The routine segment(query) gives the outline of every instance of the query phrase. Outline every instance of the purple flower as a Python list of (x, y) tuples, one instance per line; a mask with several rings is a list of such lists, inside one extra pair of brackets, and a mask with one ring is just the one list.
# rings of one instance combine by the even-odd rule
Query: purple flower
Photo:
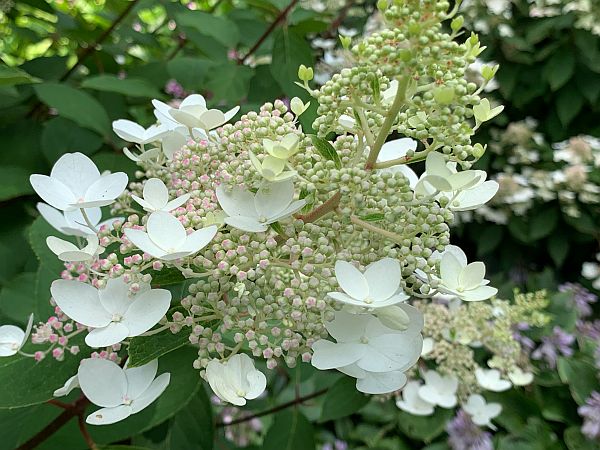
[(573, 294), (572, 300), (580, 318), (589, 317), (593, 313), (590, 304), (597, 302), (598, 298), (596, 295), (589, 291), (579, 284), (575, 283), (564, 283), (558, 287), (560, 292), (569, 292)]
[(600, 438), (600, 392), (594, 391), (586, 401), (586, 404), (578, 408), (578, 413), (584, 420), (581, 432), (587, 437), (592, 440)]
[(446, 429), (449, 436), (448, 443), (453, 450), (493, 450), (492, 437), (490, 433), (483, 430), (473, 423), (469, 415), (461, 409), (457, 413), (455, 417), (447, 424)]
[(555, 368), (557, 359), (561, 355), (566, 356), (570, 356), (574, 353), (571, 347), (575, 340), (575, 336), (564, 331), (558, 326), (554, 326), (552, 335), (542, 337), (542, 343), (532, 354), (532, 358), (536, 360), (545, 360), (550, 368)]
[(179, 84), (176, 80), (172, 79), (167, 82), (167, 83), (165, 87), (165, 91), (166, 93), (171, 95), (176, 98), (182, 98), (186, 96), (186, 93), (184, 89), (181, 84)]

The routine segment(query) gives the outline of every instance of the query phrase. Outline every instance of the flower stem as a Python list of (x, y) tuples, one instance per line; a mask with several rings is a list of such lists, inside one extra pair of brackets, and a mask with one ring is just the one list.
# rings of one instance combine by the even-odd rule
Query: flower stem
[(338, 190), (336, 193), (325, 202), (318, 207), (308, 213), (304, 215), (297, 215), (296, 218), (302, 220), (306, 223), (313, 222), (330, 212), (335, 210), (339, 204), (341, 199), (341, 194)]
[(363, 220), (353, 215), (351, 218), (351, 222), (362, 227), (363, 228), (385, 237), (395, 242), (402, 240), (402, 236), (392, 232), (382, 229)]
[(388, 136), (397, 118), (399, 112), (404, 103), (410, 78), (408, 76), (404, 76), (399, 79), (398, 89), (392, 105), (389, 110), (375, 142), (369, 153), (365, 167), (368, 170), (373, 169), (380, 151)]
[(98, 233), (97, 229), (95, 227), (92, 223), (87, 214), (85, 210), (85, 208), (80, 208), (80, 210), (85, 221), (87, 226), (96, 234)]

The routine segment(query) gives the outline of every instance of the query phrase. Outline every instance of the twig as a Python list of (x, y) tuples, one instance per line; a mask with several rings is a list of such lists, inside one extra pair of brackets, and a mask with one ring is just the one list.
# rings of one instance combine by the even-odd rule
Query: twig
[(90, 450), (97, 450), (98, 448), (96, 444), (93, 440), (87, 429), (83, 413), (78, 414), (78, 422), (79, 428), (84, 439)]
[(320, 396), (324, 394), (328, 391), (328, 387), (302, 397), (299, 397), (295, 399), (274, 407), (249, 416), (239, 418), (226, 423), (224, 422), (217, 422), (216, 427), (220, 428), (238, 424), (246, 422), (254, 419), (260, 417), (278, 412), (287, 408), (295, 405), (300, 404), (306, 401)]
[(296, 215), (295, 217), (302, 220), (306, 223), (313, 222), (328, 213), (335, 210), (338, 206), (340, 202), (341, 198), (341, 194), (338, 190), (334, 195), (318, 207), (308, 213), (304, 215)]
[(348, 0), (342, 8), (339, 13), (337, 17), (333, 20), (328, 28), (322, 36), (326, 39), (335, 37), (336, 32), (347, 16), (351, 8), (354, 4), (356, 0)]
[(82, 396), (67, 409), (66, 409), (55, 419), (43, 429), (15, 450), (32, 450), (48, 439), (74, 417), (82, 415), (90, 401), (86, 397)]
[(238, 58), (238, 64), (243, 65), (248, 58), (258, 50), (262, 44), (281, 22), (285, 20), (288, 14), (294, 7), (298, 2), (300, 0), (292, 0), (288, 6), (280, 12), (276, 18), (267, 29), (259, 38), (256, 42), (245, 55), (245, 56)]

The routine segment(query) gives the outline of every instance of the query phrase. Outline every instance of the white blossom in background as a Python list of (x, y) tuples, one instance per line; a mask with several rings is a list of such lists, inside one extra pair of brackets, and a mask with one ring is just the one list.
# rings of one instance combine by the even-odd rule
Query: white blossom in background
[(132, 194), (131, 198), (141, 206), (148, 212), (162, 211), (167, 212), (171, 211), (181, 206), (187, 202), (190, 197), (190, 194), (184, 194), (170, 201), (169, 200), (169, 193), (167, 188), (163, 181), (157, 178), (150, 178), (144, 183), (143, 194), (143, 199), (137, 196)]
[(511, 382), (516, 386), (523, 386), (531, 384), (533, 381), (534, 377), (533, 373), (529, 372), (525, 372), (520, 368), (517, 367), (516, 369), (508, 373), (508, 377)]
[(130, 120), (121, 119), (112, 122), (113, 131), (122, 139), (128, 142), (144, 145), (159, 140), (169, 132), (167, 127), (163, 125), (153, 125), (146, 129), (140, 125)]
[(85, 342), (91, 347), (103, 347), (116, 344), (129, 337), (137, 336), (151, 329), (166, 313), (170, 306), (171, 294), (167, 289), (151, 289), (147, 286), (143, 286), (136, 294), (130, 294), (130, 287), (122, 278), (108, 279), (105, 289), (97, 289), (90, 285), (79, 281), (71, 280), (57, 280), (52, 283), (51, 290), (52, 296), (58, 307), (70, 318), (83, 325), (93, 328), (85, 338)]
[(416, 380), (408, 382), (402, 390), (402, 399), (397, 399), (396, 404), (398, 408), (413, 415), (422, 416), (428, 416), (434, 413), (435, 406), (436, 405), (425, 400), (418, 394), (421, 386), (421, 382)]
[(465, 253), (458, 247), (453, 245), (448, 245), (441, 256), (440, 265), (440, 283), (438, 286), (438, 290), (443, 293), (454, 295), (464, 301), (479, 301), (488, 299), (497, 294), (497, 289), (486, 285), (490, 282), (484, 278), (485, 274), (485, 265), (481, 262), (468, 263)]
[(337, 261), (335, 265), (335, 275), (339, 285), (343, 292), (329, 292), (328, 296), (339, 302), (351, 305), (372, 308), (379, 308), (393, 305), (405, 301), (410, 297), (400, 289), (401, 273), (399, 261), (391, 258), (384, 258), (369, 265), (363, 274), (351, 264), (345, 261)]
[(245, 405), (247, 400), (255, 399), (263, 393), (266, 387), (266, 379), (265, 375), (254, 367), (254, 362), (247, 354), (235, 354), (226, 361), (211, 360), (206, 367), (206, 378), (215, 394), (222, 400), (237, 406), (241, 406)]
[(104, 248), (99, 245), (99, 240), (96, 234), (86, 235), (87, 245), (81, 249), (73, 243), (51, 236), (47, 237), (46, 242), (49, 248), (61, 261), (70, 262), (80, 262), (93, 260), (104, 251)]
[[(44, 219), (54, 228), (58, 231), (66, 235), (84, 237), (91, 234), (96, 234), (87, 226), (80, 210), (78, 209), (71, 211), (60, 211), (44, 203), (40, 202), (35, 206)], [(106, 226), (111, 229), (114, 221), (123, 221), (122, 217), (111, 218), (101, 222), (102, 212), (98, 206), (93, 208), (86, 208), (86, 214), (92, 225), (97, 229)]]
[(495, 430), (495, 426), (491, 423), (491, 420), (497, 417), (502, 412), (502, 406), (498, 403), (487, 403), (482, 395), (476, 394), (471, 394), (468, 398), (466, 403), (462, 405), (462, 409), (469, 414), (476, 425), (485, 426)]
[(425, 384), (419, 388), (418, 394), (420, 398), (432, 404), (445, 408), (452, 408), (456, 406), (458, 400), (456, 394), (458, 387), (458, 380), (452, 376), (443, 376), (434, 370), (428, 370), (423, 375), (423, 377)]
[(482, 388), (495, 392), (501, 392), (510, 389), (512, 385), (510, 381), (501, 379), (500, 376), (500, 371), (496, 369), (491, 369), (487, 370), (479, 368), (475, 369), (475, 374), (477, 382)]
[(30, 183), (38, 195), (51, 206), (63, 211), (71, 211), (78, 208), (86, 208), (106, 206), (114, 202), (117, 197), (121, 195), (127, 186), (128, 178), (124, 172), (118, 172), (110, 174), (101, 174), (91, 159), (82, 153), (68, 153), (61, 156), (54, 165), (49, 176), (36, 174), (30, 176)]
[[(600, 264), (597, 262), (585, 262), (582, 266), (582, 270), (581, 272), (583, 277), (587, 279), (592, 281), (592, 285), (594, 289), (600, 290)], [(600, 261), (600, 252), (596, 256), (597, 261)]]
[(123, 368), (109, 360), (97, 358), (83, 360), (78, 369), (77, 378), (82, 391), (91, 403), (102, 408), (93, 412), (86, 418), (86, 423), (94, 425), (107, 425), (118, 422), (144, 409), (152, 403), (164, 392), (170, 381), (170, 373), (164, 373), (156, 377), (158, 366), (158, 359), (142, 366), (133, 368)]
[(400, 304), (410, 318), (410, 323), (406, 330), (400, 331), (386, 327), (374, 316), (367, 314), (353, 314), (343, 311), (337, 311), (332, 321), (325, 323), (326, 330), (337, 342), (322, 339), (317, 341), (312, 346), (313, 352), (311, 363), (320, 370), (335, 369), (357, 378), (357, 389), (369, 393), (379, 393), (390, 392), (400, 389), (407, 381), (404, 372), (417, 362), (422, 348), (422, 337), (420, 333), (423, 327), (423, 317), (419, 311), (407, 304)]
[(0, 357), (5, 357), (12, 356), (18, 353), (27, 341), (31, 332), (33, 324), (33, 313), (29, 317), (25, 330), (13, 325), (6, 325), (0, 326)]
[(130, 228), (125, 229), (124, 233), (127, 237), (136, 247), (154, 257), (163, 260), (170, 261), (182, 258), (197, 253), (211, 241), (217, 232), (217, 227), (213, 225), (194, 231), (190, 234), (187, 234), (185, 228), (178, 219), (166, 212), (162, 211), (157, 211), (152, 213), (148, 219), (146, 226), (146, 231)]
[(239, 105), (225, 113), (217, 109), (208, 109), (205, 98), (199, 94), (193, 94), (185, 98), (180, 104), (178, 108), (171, 107), (157, 100), (153, 100), (153, 104), (162, 116), (164, 121), (165, 116), (172, 121), (185, 126), (191, 129), (198, 128), (206, 132), (219, 127), (233, 118), (239, 110)]
[(475, 209), (487, 203), (498, 191), (499, 186), (497, 182), (492, 180), (485, 181), (487, 176), (486, 171), (476, 170), (466, 170), (457, 172), (455, 163), (446, 162), (445, 158), (441, 153), (432, 152), (427, 155), (426, 162), (426, 170), (420, 178), (415, 187), (415, 193), (424, 197), (433, 196), (439, 198), (443, 195), (449, 198), (448, 208), (455, 211), (465, 211)]
[(297, 212), (306, 204), (306, 200), (294, 200), (294, 186), (292, 180), (273, 184), (263, 184), (255, 194), (238, 186), (229, 190), (221, 184), (216, 190), (216, 195), (221, 207), (228, 216), (224, 219), (226, 224), (238, 229), (250, 232), (263, 232), (267, 230), (269, 225), (292, 215)]

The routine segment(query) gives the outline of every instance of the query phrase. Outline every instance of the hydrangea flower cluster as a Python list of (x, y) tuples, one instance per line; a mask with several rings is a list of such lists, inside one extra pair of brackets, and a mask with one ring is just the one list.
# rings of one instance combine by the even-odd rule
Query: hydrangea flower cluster
[[(432, 301), (415, 303), (416, 307), (423, 312), (425, 322), (423, 330), (424, 342), (421, 358), (424, 364), (419, 368), (413, 368), (408, 375), (410, 379), (396, 403), (399, 408), (411, 414), (425, 416), (433, 414), (436, 407), (453, 409), (459, 404), (462, 408), (458, 415), (467, 414), (471, 417), (471, 422), (457, 418), (457, 424), (487, 426), (494, 429), (490, 421), (501, 412), (500, 404), (486, 403), (480, 393), (484, 391), (503, 392), (514, 386), (529, 385), (533, 380), (532, 368), (527, 347), (523, 348), (514, 335), (516, 328), (526, 326), (541, 327), (548, 322), (549, 316), (543, 312), (548, 303), (545, 291), (533, 293), (515, 293), (513, 302), (494, 298), (491, 302), (463, 303), (458, 297), (436, 296)], [(478, 349), (486, 352), (486, 367), (477, 362), (475, 353)]]
[[(407, 373), (423, 353), (423, 332), (436, 340), (431, 359), (458, 338), (445, 324), (439, 324), (438, 304), (427, 300), (439, 293), (450, 294), (467, 303), (488, 300), (498, 292), (485, 280), (485, 265), (469, 261), (462, 250), (450, 244), (449, 226), (456, 211), (476, 209), (491, 198), (499, 186), (481, 171), (469, 169), (486, 149), (470, 140), (479, 125), (502, 111), (479, 96), (483, 87), (466, 81), (464, 72), (482, 50), (475, 34), (461, 44), (454, 41), (462, 22), (454, 18), (449, 35), (441, 25), (456, 14), (445, 1), (411, 0), (400, 5), (378, 2), (387, 27), (356, 43), (345, 41), (355, 60), (352, 68), (343, 70), (317, 90), (310, 86), (313, 68), (299, 67), (300, 84), (318, 101), (318, 116), (313, 125), (317, 135), (305, 134), (297, 119), (307, 107), (300, 99), (293, 99), (289, 111), (281, 100), (266, 104), (229, 124), (239, 107), (224, 112), (209, 107), (202, 95), (194, 94), (173, 105), (153, 100), (156, 123), (147, 128), (125, 119), (113, 122), (115, 134), (134, 145), (123, 152), (140, 166), (139, 180), (131, 183), (123, 172), (101, 174), (92, 161), (81, 153), (66, 154), (55, 163), (50, 176), (32, 175), (32, 186), (47, 204), (38, 207), (58, 232), (77, 239), (50, 238), (47, 245), (66, 265), (60, 279), (51, 284), (52, 302), (57, 314), (34, 328), (32, 342), (52, 345), (34, 355), (39, 359), (50, 353), (58, 360), (78, 351), (71, 341), (80, 333), (94, 350), (58, 394), (79, 386), (90, 401), (102, 408), (87, 417), (90, 424), (109, 424), (136, 413), (156, 399), (169, 383), (169, 374), (157, 375), (156, 360), (141, 367), (128, 367), (126, 347), (134, 340), (157, 334), (184, 333), (199, 355), (192, 363), (220, 399), (240, 407), (266, 390), (266, 376), (255, 367), (255, 360), (264, 359), (267, 369), (310, 361), (318, 369), (336, 369), (356, 379), (356, 389), (369, 394), (395, 393), (407, 384)], [(457, 398), (444, 387), (459, 389), (449, 370), (427, 373), (424, 401), (444, 407), (453, 407)], [(513, 310), (500, 301), (473, 308), (462, 305), (457, 320), (513, 320)], [(459, 391), (463, 407), (479, 424), (488, 424), (497, 409), (474, 395), (467, 400)], [(465, 347), (477, 339), (488, 345), (506, 343), (509, 337), (464, 335)], [(516, 370), (518, 363), (498, 357), (489, 363), (503, 372)], [(97, 208), (110, 205), (117, 219), (101, 224)], [(495, 387), (501, 383), (495, 372), (482, 372), (480, 384)], [(164, 286), (185, 283), (187, 295), (178, 299)], [(10, 332), (10, 351), (20, 352), (23, 336)], [(419, 175), (406, 165), (425, 160), (425, 170)], [(393, 132), (404, 137), (385, 143)], [(325, 139), (330, 131), (338, 134), (332, 141)]]

